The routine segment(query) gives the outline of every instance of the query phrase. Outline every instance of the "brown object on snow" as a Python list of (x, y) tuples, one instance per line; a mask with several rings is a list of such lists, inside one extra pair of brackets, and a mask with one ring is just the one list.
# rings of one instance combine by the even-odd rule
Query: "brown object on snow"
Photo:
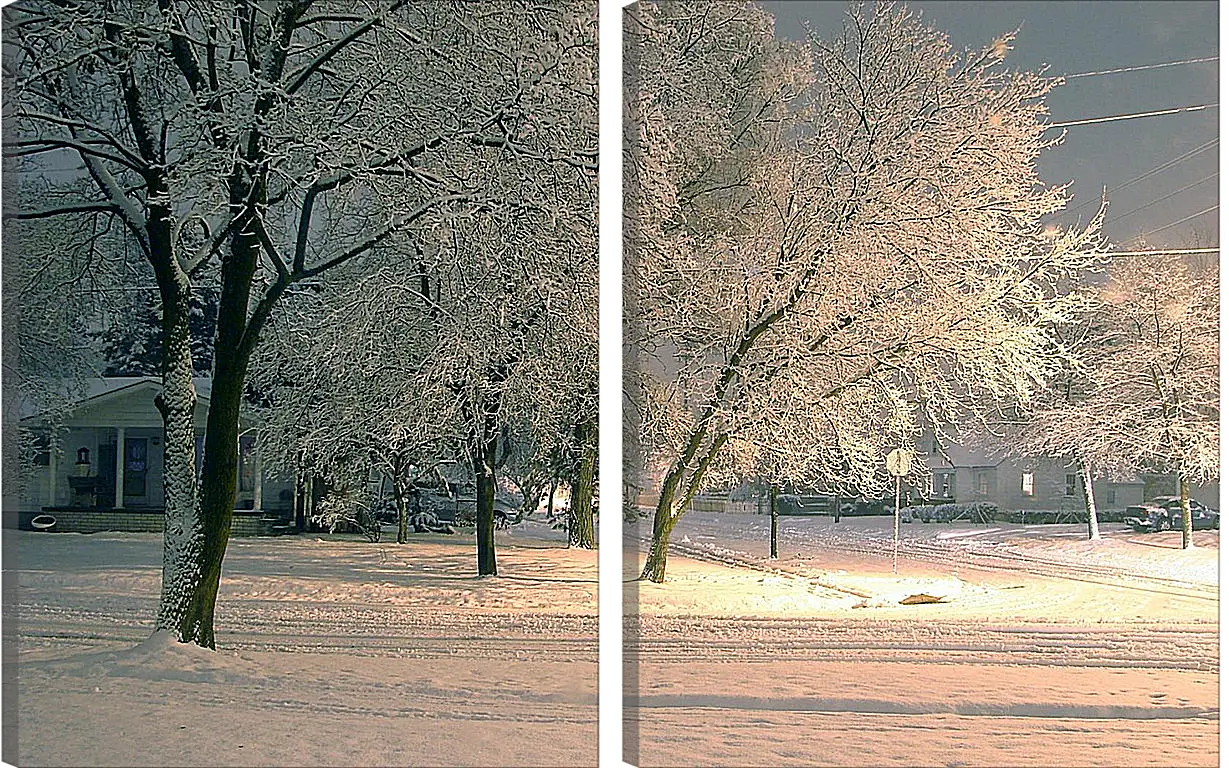
[(903, 605), (910, 605), (936, 603), (943, 602), (944, 598), (923, 593), (919, 593), (906, 597), (898, 602)]

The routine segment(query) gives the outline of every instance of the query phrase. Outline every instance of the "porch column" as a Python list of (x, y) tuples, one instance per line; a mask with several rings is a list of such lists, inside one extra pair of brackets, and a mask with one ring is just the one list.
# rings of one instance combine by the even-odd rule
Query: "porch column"
[(253, 448), (253, 459), (255, 463), (254, 472), (254, 489), (253, 510), (259, 510), (263, 509), (263, 479), (262, 454), (258, 442)]
[(292, 511), (293, 519), (297, 528), (301, 531), (300, 518), (301, 501), (300, 498), (301, 490), (300, 485), (301, 481), (298, 467), (296, 466), (293, 476)]
[(56, 436), (53, 431), (49, 439), (49, 485), (47, 499), (47, 506), (56, 506), (56, 494), (58, 478), (57, 443)]
[(126, 457), (125, 440), (125, 429), (122, 427), (116, 427), (116, 456), (114, 500), (114, 508), (119, 509), (123, 508), (123, 496), (125, 461)]

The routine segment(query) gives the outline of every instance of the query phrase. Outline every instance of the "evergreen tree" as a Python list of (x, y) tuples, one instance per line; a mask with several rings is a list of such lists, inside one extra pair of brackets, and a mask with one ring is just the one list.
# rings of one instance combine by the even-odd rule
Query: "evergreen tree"
[[(101, 342), (103, 358), (105, 362), (104, 376), (156, 376), (160, 374), (162, 361), (162, 321), (155, 302), (146, 294), (135, 291), (120, 312), (112, 314), (104, 328), (93, 335)], [(190, 300), (189, 327), (194, 375), (207, 375), (212, 368), (214, 335), (216, 329), (218, 298), (216, 290), (205, 289), (193, 293)]]

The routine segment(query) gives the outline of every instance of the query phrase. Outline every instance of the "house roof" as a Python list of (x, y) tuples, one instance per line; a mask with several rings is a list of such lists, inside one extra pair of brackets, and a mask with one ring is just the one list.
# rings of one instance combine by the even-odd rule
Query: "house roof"
[(948, 460), (944, 462), (954, 467), (993, 467), (1002, 463), (1002, 457), (996, 456), (989, 451), (976, 446), (968, 446), (960, 444), (950, 444), (943, 447)]
[[(160, 377), (146, 376), (144, 377), (110, 377), (91, 379), (85, 382), (82, 389), (73, 391), (70, 398), (74, 402), (59, 414), (69, 417), (80, 412), (128, 397), (136, 395), (144, 389), (150, 393), (150, 410), (155, 413), (152, 403), (152, 397), (163, 387)], [(193, 382), (198, 398), (198, 411), (203, 408), (207, 410), (211, 393), (211, 379), (204, 377), (194, 377)], [(21, 423), (38, 423), (46, 420), (49, 415), (45, 410), (21, 413)], [(66, 383), (62, 388), (67, 396), (69, 387)]]

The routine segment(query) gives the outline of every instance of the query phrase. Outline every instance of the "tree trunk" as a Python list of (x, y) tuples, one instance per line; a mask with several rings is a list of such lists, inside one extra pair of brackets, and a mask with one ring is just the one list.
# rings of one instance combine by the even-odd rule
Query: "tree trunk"
[(1085, 506), (1087, 515), (1088, 535), (1089, 540), (1099, 540), (1101, 536), (1099, 530), (1099, 524), (1090, 467), (1086, 461), (1081, 461), (1081, 475), (1084, 493)]
[(1185, 477), (1179, 477), (1179, 485), (1182, 515), (1182, 549), (1188, 549), (1194, 547), (1193, 536), (1193, 521), (1189, 493), (1189, 483)]
[[(694, 430), (689, 443), (682, 454), (665, 477), (654, 517), (653, 538), (640, 579), (662, 584), (664, 580), (670, 534), (701, 484), (711, 462), (720, 451), (728, 438), (728, 434), (720, 434), (713, 438), (689, 477), (687, 476), (688, 464), (697, 454), (702, 443), (707, 435), (707, 428), (702, 426)], [(688, 481), (683, 485), (685, 476)]]
[(669, 538), (678, 517), (672, 510), (676, 490), (667, 482), (663, 489), (654, 514), (652, 541), (640, 579), (660, 583), (664, 582), (666, 567)]
[(171, 277), (165, 283), (160, 275), (163, 316), (163, 350), (162, 391), (156, 400), (163, 419), (163, 471), (165, 518), (161, 593), (154, 629), (175, 632), (180, 641), (189, 640), (192, 633), (184, 633), (183, 628), (188, 605), (200, 579), (200, 554), (203, 550), (204, 538), (197, 501), (195, 413), (197, 397), (192, 378), (188, 299), (190, 288), (186, 276)]
[(495, 476), (495, 463), (498, 435), (495, 417), (488, 412), (482, 419), (481, 430), (474, 441), (473, 468), (475, 473), (476, 497), (477, 566), (479, 575), (497, 575), (494, 526)]
[(597, 458), (597, 431), (592, 421), (586, 420), (577, 428), (581, 452), (576, 480), (574, 484), (569, 515), (569, 545), (589, 549), (595, 548), (596, 542), (593, 509), (593, 492)]
[(543, 492), (542, 488), (532, 477), (519, 480), (518, 485), (522, 494), (521, 510), (520, 514), (522, 519), (531, 515), (536, 512)]
[(407, 485), (408, 458), (403, 454), (399, 453), (394, 455), (393, 459), (390, 465), (395, 505), (397, 510), (398, 521), (397, 544), (404, 544), (408, 542), (408, 527), (410, 490), (411, 480)]
[(404, 544), (408, 542), (408, 519), (409, 515), (408, 504), (408, 490), (404, 487), (402, 482), (398, 477), (394, 477), (393, 485), (395, 501), (398, 515), (398, 521), (397, 544)]
[[(215, 647), (213, 621), (222, 565), (229, 538), (236, 495), (239, 457), (239, 437), (238, 420), (245, 375), (246, 361), (218, 359), (215, 363), (199, 491), (201, 524), (203, 536), (201, 550), (192, 552), (195, 562), (188, 562), (192, 570), (199, 575), (195, 588), (183, 604), (182, 616), (178, 628), (180, 640), (211, 648)], [(220, 359), (234, 356), (219, 355)]]
[(770, 512), (770, 559), (778, 559), (778, 520), (777, 489), (775, 484), (770, 486), (769, 492)]
[[(221, 263), (221, 287), (215, 343), (215, 356), (201, 472), (196, 490), (196, 518), (184, 520), (178, 508), (183, 502), (177, 499), (174, 505), (169, 500), (164, 562), (164, 584), (155, 628), (174, 631), (180, 641), (215, 648), (213, 620), (224, 555), (229, 538), (236, 494), (239, 457), (239, 415), (253, 338), (249, 337), (248, 314), (251, 288), (260, 248), (252, 222), (241, 220)], [(164, 323), (177, 323), (180, 310), (184, 315), (182, 338), (167, 336), (164, 378), (167, 404), (165, 450), (178, 456), (191, 455), (195, 442), (194, 432), (177, 423), (172, 430), (172, 420), (192, 419), (192, 411), (183, 414), (171, 412), (189, 398), (180, 392), (185, 388), (193, 392), (190, 340), (187, 324), (189, 290), (185, 275), (180, 300), (168, 304), (165, 290), (163, 296)], [(168, 498), (193, 487), (183, 476), (187, 470), (180, 465), (166, 479)], [(232, 204), (240, 207), (252, 187), (232, 183)], [(242, 218), (253, 216), (250, 207)]]

